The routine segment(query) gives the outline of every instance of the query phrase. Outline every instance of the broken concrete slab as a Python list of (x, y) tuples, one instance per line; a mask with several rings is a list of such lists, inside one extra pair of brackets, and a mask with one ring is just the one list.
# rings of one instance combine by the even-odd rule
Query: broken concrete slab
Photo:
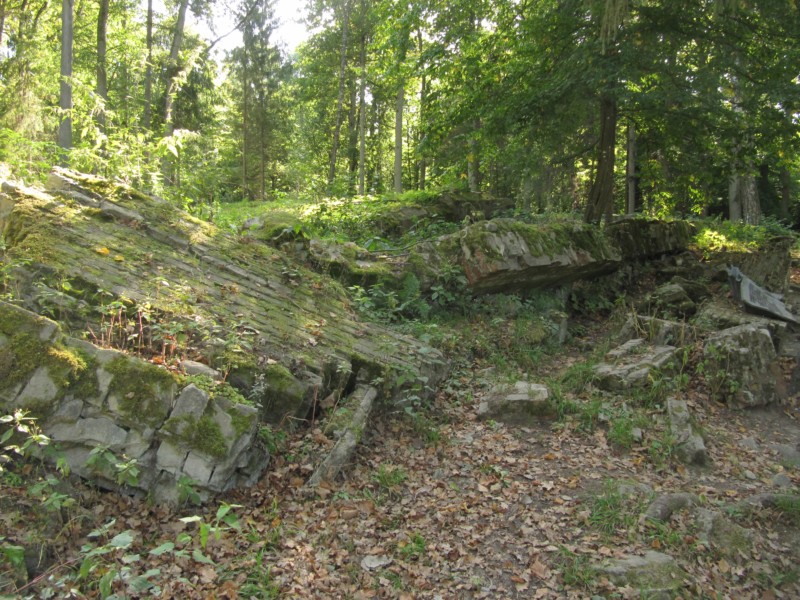
[(713, 395), (735, 408), (746, 408), (769, 405), (777, 401), (780, 397), (777, 383), (781, 378), (780, 366), (771, 335), (767, 329), (752, 324), (734, 327), (718, 332), (707, 339), (703, 349), (706, 378)]
[(708, 455), (703, 438), (693, 424), (687, 403), (671, 396), (667, 401), (667, 410), (669, 417), (671, 433), (675, 441), (675, 454), (682, 462), (692, 465), (705, 465), (708, 461)]
[(674, 558), (666, 554), (654, 551), (649, 551), (643, 556), (629, 555), (601, 566), (600, 570), (614, 583), (619, 586), (626, 586), (639, 590), (642, 595), (651, 598), (668, 600), (675, 597), (684, 586), (690, 581), (689, 576), (677, 562)]
[(674, 254), (686, 250), (691, 242), (695, 233), (695, 227), (687, 221), (674, 221), (652, 220), (637, 218), (626, 218), (606, 225), (606, 234), (618, 248), (624, 260), (642, 260), (655, 258), (667, 254)]
[(480, 420), (492, 420), (508, 424), (531, 426), (540, 423), (544, 419), (556, 417), (555, 408), (550, 400), (550, 391), (545, 385), (524, 381), (520, 381), (511, 386), (499, 386), (490, 391), (488, 398), (480, 403), (477, 415)]
[(581, 278), (596, 277), (614, 271), (621, 261), (619, 251), (606, 239), (598, 228), (578, 223), (547, 225), (532, 225), (511, 219), (496, 219), (466, 227), (458, 233), (441, 239), (437, 244), (448, 255), (448, 246), (455, 252), (455, 259), (463, 268), (471, 290), (477, 294), (514, 291), (528, 288), (561, 286)]
[(758, 285), (738, 268), (734, 266), (727, 269), (732, 292), (735, 300), (740, 303), (750, 312), (776, 318), (793, 323), (798, 323), (797, 319), (786, 307), (783, 301), (783, 296), (766, 290)]
[(621, 346), (608, 352), (605, 358), (606, 362), (594, 366), (595, 386), (608, 391), (618, 391), (644, 387), (649, 384), (651, 375), (657, 372), (662, 373), (668, 372), (672, 369), (678, 350), (673, 346), (653, 346), (649, 344), (643, 338), (636, 338), (627, 342)]
[[(129, 315), (144, 311), (144, 341), (158, 339), (148, 331), (175, 329), (198, 353), (189, 357), (224, 373), (248, 397), (259, 373), (269, 379), (267, 366), (279, 364), (303, 387), (303, 394), (290, 394), (285, 402), (272, 402), (276, 413), (268, 416), (275, 423), (307, 416), (309, 398), (327, 396), (332, 390), (345, 387), (358, 376), (385, 381), (380, 394), (387, 398), (401, 398), (400, 381), (407, 387), (425, 379), (431, 389), (448, 369), (440, 353), (427, 345), (374, 324), (363, 323), (356, 317), (344, 288), (327, 276), (308, 270), (285, 255), (252, 238), (232, 236), (175, 208), (166, 201), (143, 194), (119, 183), (58, 168), (52, 176), (53, 193), (44, 193), (8, 183), (3, 184), (4, 219), (0, 222), (8, 260), (25, 259), (30, 267), (14, 271), (15, 284), (24, 305), (35, 312), (47, 309), (48, 299), (34, 283), (49, 284), (55, 290), (60, 279), (68, 279), (76, 301), (111, 294), (108, 301), (123, 302)], [(78, 336), (87, 330), (86, 312), (67, 306), (58, 311), (64, 326)], [(170, 343), (152, 342), (148, 351), (179, 354), (184, 351)], [(97, 337), (103, 331), (99, 311), (88, 311), (98, 319), (87, 326)], [(284, 377), (277, 381), (265, 381), (272, 393), (279, 393)], [(104, 213), (97, 209), (101, 201), (122, 209)]]

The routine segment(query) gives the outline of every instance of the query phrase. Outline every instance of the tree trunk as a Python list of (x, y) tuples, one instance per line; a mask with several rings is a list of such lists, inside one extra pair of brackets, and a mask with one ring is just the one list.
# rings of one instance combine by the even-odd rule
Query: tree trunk
[(729, 186), (729, 217), (731, 221), (743, 221), (748, 224), (755, 225), (760, 221), (761, 212), (755, 176), (751, 173), (744, 174), (736, 173), (731, 178)]
[(729, 220), (733, 222), (737, 222), (742, 220), (742, 209), (740, 188), (741, 186), (741, 178), (737, 173), (730, 178), (729, 185), (729, 196), (728, 200), (729, 208)]
[[(175, 27), (168, 63), (164, 113), (164, 138), (170, 138), (174, 132), (173, 111), (179, 67), (179, 57), (183, 41), (186, 13), (188, 8), (189, 0), (181, 0), (178, 16)], [(162, 174), (165, 181), (176, 186), (178, 181), (177, 172), (171, 178), (170, 173), (171, 160), (166, 155), (162, 162)]]
[(599, 223), (604, 216), (608, 219), (613, 209), (613, 194), (615, 155), (615, 139), (617, 115), (617, 105), (615, 99), (604, 95), (600, 102), (600, 136), (595, 178), (590, 191), (584, 218), (587, 223)]
[(366, 154), (366, 142), (365, 138), (366, 122), (366, 36), (362, 34), (359, 62), (360, 60), (361, 72), (359, 87), (359, 122), (358, 126), (359, 130), (359, 155), (358, 178), (358, 193), (363, 196), (365, 194)]
[(479, 193), (479, 173), (480, 167), (479, 165), (477, 141), (473, 138), (468, 141), (468, 154), (467, 159), (468, 181), (469, 191), (473, 193)]
[(170, 137), (174, 131), (173, 112), (174, 102), (174, 98), (176, 91), (177, 78), (179, 71), (179, 61), (180, 51), (183, 43), (186, 15), (189, 3), (189, 0), (181, 0), (178, 16), (174, 30), (170, 53), (168, 61), (168, 76), (165, 97), (164, 122), (165, 124), (164, 137)]
[(404, 95), (404, 85), (402, 80), (398, 89), (396, 101), (395, 138), (394, 167), (394, 191), (401, 194), (403, 190), (402, 181), (402, 161), (403, 139), (403, 125)]
[(0, 47), (2, 47), (3, 43), (5, 27), (6, 9), (6, 0), (0, 0)]
[(260, 199), (262, 202), (266, 200), (266, 187), (267, 155), (266, 150), (267, 144), (265, 127), (262, 119), (259, 128), (260, 133), (259, 140), (260, 151), (259, 155), (260, 159)]
[(148, 0), (146, 31), (147, 56), (146, 63), (146, 68), (144, 86), (144, 106), (141, 123), (143, 129), (149, 130), (151, 125), (152, 103), (152, 87), (153, 71), (152, 60), (153, 38), (153, 0)]
[(356, 183), (358, 168), (358, 87), (355, 80), (350, 82), (350, 97), (348, 118), (348, 192), (351, 194), (355, 192)]
[(249, 88), (247, 76), (247, 46), (246, 43), (243, 50), (242, 67), (242, 125), (241, 158), (241, 192), (244, 198), (249, 199), (248, 190), (247, 147), (248, 136), (247, 135), (249, 123), (248, 120), (248, 112), (249, 108), (248, 99), (248, 94)]
[(636, 213), (637, 207), (637, 194), (638, 180), (636, 174), (636, 154), (637, 154), (635, 125), (633, 121), (629, 121), (627, 129), (627, 175), (626, 182), (627, 210), (627, 214), (632, 215)]
[(788, 224), (792, 224), (791, 209), (791, 174), (786, 166), (781, 166), (780, 171), (780, 210), (781, 218), (785, 220)]
[[(61, 110), (61, 119), (58, 132), (58, 145), (64, 151), (70, 150), (72, 146), (72, 120), (71, 113), (73, 105), (71, 80), (72, 76), (73, 52), (73, 0), (62, 0), (62, 11), (61, 20), (62, 24), (61, 43), (61, 61), (60, 70), (61, 78), (60, 85), (59, 106)], [(67, 164), (67, 154), (65, 151), (62, 155), (62, 162)]]
[[(420, 132), (418, 138), (418, 146), (422, 145), (424, 139), (424, 135), (422, 129), (422, 125), (425, 121), (426, 115), (427, 85), (427, 80), (424, 71), (421, 77), (420, 98), (420, 107), (419, 114)], [(420, 190), (426, 190), (427, 161), (423, 149), (420, 153), (419, 166), (419, 177), (418, 186)]]
[(337, 158), (340, 141), (341, 129), (343, 118), (343, 109), (347, 63), (347, 48), (349, 24), (350, 12), (350, 4), (349, 0), (345, 0), (343, 8), (342, 25), (342, 36), (340, 50), (340, 58), (339, 81), (336, 116), (330, 159), (328, 178), (328, 188), (330, 189), (335, 179)]
[(97, 120), (101, 130), (105, 130), (105, 111), (108, 98), (107, 71), (107, 28), (109, 12), (109, 4), (110, 0), (100, 0), (97, 27), (97, 44), (96, 89), (97, 95), (103, 100), (103, 106), (97, 117)]

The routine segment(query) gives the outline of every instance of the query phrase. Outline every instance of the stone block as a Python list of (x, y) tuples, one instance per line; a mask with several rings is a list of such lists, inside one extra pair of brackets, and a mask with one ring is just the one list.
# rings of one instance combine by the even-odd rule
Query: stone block
[(698, 465), (705, 465), (708, 461), (708, 456), (703, 438), (694, 428), (686, 402), (670, 397), (667, 401), (667, 409), (670, 419), (670, 429), (676, 445), (675, 450), (677, 456), (683, 463)]
[(47, 367), (38, 367), (14, 401), (15, 407), (24, 408), (39, 408), (48, 405), (61, 395), (61, 391), (50, 375)]
[(600, 567), (601, 571), (614, 583), (619, 586), (627, 586), (640, 591), (642, 595), (654, 599), (663, 599), (667, 600), (675, 597), (687, 581), (689, 576), (671, 556), (656, 551), (649, 551), (643, 556), (629, 556), (618, 559), (609, 564)]
[(162, 441), (156, 455), (156, 468), (162, 470), (169, 472), (177, 478), (182, 474), (183, 466), (187, 456), (188, 451), (176, 447), (168, 441)]
[(64, 423), (58, 423), (49, 428), (49, 434), (55, 441), (86, 445), (90, 447), (97, 446), (108, 446), (112, 451), (117, 452), (121, 451), (125, 445), (128, 434), (125, 430), (117, 426), (114, 421), (108, 418), (81, 418), (72, 424)]
[(199, 455), (193, 452), (189, 452), (183, 465), (183, 473), (200, 486), (207, 487), (216, 466), (215, 461), (210, 461), (207, 457)]
[(220, 379), (221, 375), (219, 371), (200, 362), (189, 360), (184, 360), (179, 363), (181, 367), (187, 375), (199, 375), (206, 376), (215, 381)]
[(673, 368), (674, 362), (678, 349), (672, 346), (650, 346), (642, 339), (633, 339), (606, 354), (606, 358), (609, 362), (600, 363), (594, 367), (595, 383), (599, 388), (610, 391), (620, 391), (635, 388), (642, 388), (649, 384), (651, 374), (668, 372)]
[(776, 351), (770, 334), (767, 329), (754, 324), (747, 324), (724, 330), (708, 338), (704, 347), (704, 359), (706, 363), (706, 378), (713, 393), (734, 408), (745, 408), (768, 405), (776, 402), (779, 398), (777, 383), (782, 377)]
[(187, 416), (195, 421), (201, 418), (207, 406), (209, 399), (209, 394), (204, 390), (200, 389), (193, 384), (190, 384), (180, 392), (174, 403), (170, 418), (175, 418)]
[(509, 424), (526, 425), (532, 425), (539, 422), (544, 418), (551, 418), (555, 416), (555, 411), (549, 400), (549, 391), (547, 387), (541, 384), (519, 381), (510, 388), (502, 386), (491, 391), (488, 399), (480, 404), (478, 410), (478, 418), (485, 420), (490, 419)]

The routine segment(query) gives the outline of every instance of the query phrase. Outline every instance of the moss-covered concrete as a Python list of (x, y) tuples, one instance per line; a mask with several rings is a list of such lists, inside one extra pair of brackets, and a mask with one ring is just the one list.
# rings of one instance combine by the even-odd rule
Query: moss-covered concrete
[(170, 441), (177, 447), (191, 449), (214, 458), (221, 458), (225, 456), (228, 450), (228, 445), (218, 423), (209, 415), (203, 415), (197, 420), (188, 415), (183, 415), (167, 421), (162, 429), (174, 438)]
[[(209, 224), (196, 220), (165, 202), (113, 182), (60, 169), (52, 176), (53, 193), (36, 192), (6, 184), (3, 189), (14, 206), (3, 222), (7, 259), (32, 259), (13, 282), (26, 308), (41, 309), (34, 280), (74, 298), (75, 302), (54, 310), (60, 323), (75, 337), (100, 338), (107, 326), (96, 308), (125, 297), (127, 317), (135, 327), (139, 310), (147, 311), (146, 325), (154, 335), (142, 336), (150, 351), (171, 358), (200, 358), (225, 374), (247, 396), (264, 366), (279, 363), (307, 388), (311, 378), (318, 377), (331, 360), (350, 365), (355, 356), (372, 371), (389, 373), (409, 370), (435, 378), (442, 374), (441, 364), (431, 366), (422, 344), (359, 321), (341, 285), (322, 274), (313, 272), (282, 253), (250, 237), (228, 235)], [(145, 398), (134, 389), (121, 394), (113, 391), (134, 418)], [(367, 266), (357, 265), (357, 277), (393, 281), (390, 271), (380, 268), (375, 276)], [(179, 329), (174, 344), (155, 335), (160, 331)], [(392, 351), (384, 350), (384, 338), (390, 338)], [(286, 415), (274, 414), (269, 419), (279, 421)], [(150, 417), (157, 420), (163, 411), (157, 410)], [(69, 290), (60, 284), (69, 281)]]
[(123, 356), (118, 356), (102, 367), (113, 377), (108, 392), (118, 400), (120, 410), (133, 424), (146, 424), (152, 427), (157, 427), (166, 420), (170, 407), (168, 402), (174, 395), (177, 379), (171, 372), (143, 361), (131, 360)]
[[(44, 369), (58, 399), (66, 392), (75, 393), (80, 390), (92, 389), (94, 378), (91, 368), (92, 360), (79, 350), (64, 346), (60, 339), (60, 331), (55, 323), (6, 303), (0, 303), (0, 335), (4, 341), (0, 344), (0, 392), (6, 392), (28, 382), (37, 370)], [(38, 417), (43, 417), (51, 412), (54, 398), (27, 398), (26, 407)]]

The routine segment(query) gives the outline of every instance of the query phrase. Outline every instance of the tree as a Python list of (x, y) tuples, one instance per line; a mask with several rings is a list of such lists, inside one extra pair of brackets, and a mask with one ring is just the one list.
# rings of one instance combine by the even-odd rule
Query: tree
[(61, 25), (61, 53), (60, 72), (61, 76), (59, 97), (60, 119), (58, 134), (58, 144), (64, 153), (62, 157), (62, 162), (67, 163), (66, 152), (72, 148), (72, 110), (73, 106), (72, 91), (73, 49), (73, 0), (62, 0)]
[(108, 99), (107, 62), (107, 35), (109, 11), (109, 0), (99, 0), (99, 8), (97, 24), (97, 57), (96, 80), (96, 90), (103, 103), (102, 111), (98, 114), (98, 122), (102, 128), (105, 123), (104, 113)]
[(336, 172), (336, 166), (339, 148), (344, 110), (344, 102), (348, 60), (348, 39), (350, 24), (351, 0), (342, 0), (333, 7), (341, 28), (340, 61), (338, 75), (338, 90), (336, 106), (336, 112), (327, 181), (329, 190), (335, 181)]

